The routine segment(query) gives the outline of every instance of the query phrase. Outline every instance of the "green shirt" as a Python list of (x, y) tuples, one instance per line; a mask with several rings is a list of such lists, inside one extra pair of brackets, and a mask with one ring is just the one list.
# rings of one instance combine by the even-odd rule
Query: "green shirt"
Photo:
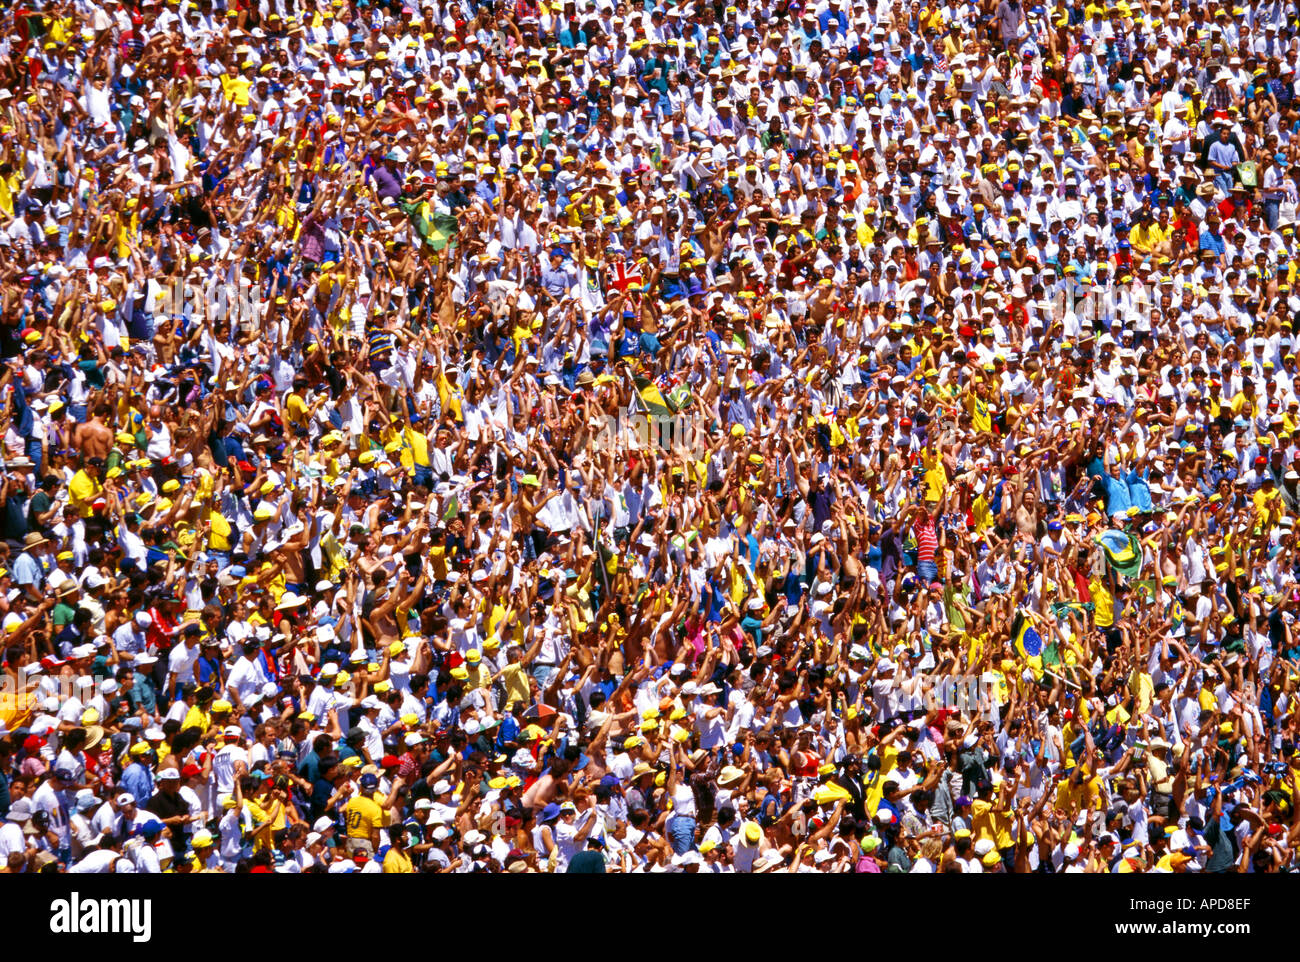
[(55, 627), (61, 628), (72, 622), (75, 614), (75, 609), (63, 602), (58, 602), (53, 609), (52, 614)]
[(37, 516), (50, 510), (53, 500), (46, 491), (38, 489), (28, 503), (27, 512), (28, 526), (31, 531), (39, 527)]

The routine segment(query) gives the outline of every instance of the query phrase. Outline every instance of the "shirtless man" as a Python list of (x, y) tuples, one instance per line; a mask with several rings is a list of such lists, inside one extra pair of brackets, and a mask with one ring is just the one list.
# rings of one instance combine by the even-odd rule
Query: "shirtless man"
[[(531, 538), (531, 533), (539, 528), (537, 516), (549, 501), (559, 496), (560, 492), (553, 489), (544, 495), (540, 494), (540, 480), (529, 474), (520, 486), (516, 498), (516, 510), (518, 514), (518, 522), (515, 530), (519, 531), (521, 538)], [(539, 496), (535, 501), (530, 499), (527, 492), (529, 487), (535, 489)], [(544, 535), (550, 533), (543, 528)]]
[(73, 445), (85, 458), (96, 457), (106, 460), (114, 440), (114, 435), (106, 422), (111, 413), (108, 404), (98, 404), (92, 412), (89, 420), (77, 426), (73, 432), (72, 439)]
[(389, 595), (376, 606), (365, 620), (374, 637), (376, 647), (381, 649), (400, 639), (403, 633), (398, 621), (404, 623), (411, 607), (419, 598), (427, 581), (427, 572), (422, 569), (417, 580), (410, 587), (410, 573), (404, 568), (399, 574), (396, 586), (390, 591)]
[(294, 535), (286, 538), (273, 554), (280, 554), (279, 560), (283, 565), (283, 572), (287, 583), (306, 586), (304, 557), (311, 538), (311, 526), (303, 521), (303, 513), (300, 512), (299, 519), (300, 530)]

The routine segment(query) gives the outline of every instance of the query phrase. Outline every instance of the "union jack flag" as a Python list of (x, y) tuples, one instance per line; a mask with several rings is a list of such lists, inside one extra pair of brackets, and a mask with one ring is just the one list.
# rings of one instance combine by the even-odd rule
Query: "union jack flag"
[(610, 282), (611, 286), (618, 289), (621, 293), (626, 294), (629, 288), (635, 285), (639, 287), (643, 285), (644, 281), (643, 275), (634, 267), (630, 269), (626, 261), (616, 264), (611, 270), (613, 278)]

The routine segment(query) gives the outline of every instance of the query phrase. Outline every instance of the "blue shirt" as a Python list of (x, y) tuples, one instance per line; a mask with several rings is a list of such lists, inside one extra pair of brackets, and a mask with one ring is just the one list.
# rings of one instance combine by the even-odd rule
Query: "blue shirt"
[(116, 629), (113, 636), (114, 645), (117, 651), (134, 655), (143, 653), (146, 646), (146, 637), (143, 630), (137, 630), (133, 620), (125, 623)]
[(1112, 516), (1126, 513), (1131, 504), (1129, 489), (1124, 480), (1115, 477), (1106, 472), (1100, 475), (1100, 481), (1105, 491), (1107, 513)]
[(153, 778), (147, 767), (139, 762), (133, 762), (123, 772), (121, 780), (121, 787), (135, 798), (137, 805), (142, 806), (146, 805), (153, 796)]
[(18, 434), (24, 438), (30, 438), (34, 432), (34, 415), (27, 401), (27, 387), (16, 379), (12, 387), (13, 407), (17, 419), (16, 429)]
[(22, 552), (14, 562), (14, 579), (17, 584), (24, 585), (34, 585), (39, 588), (44, 582), (44, 570), (40, 563), (31, 555), (27, 552)]
[(1240, 159), (1240, 154), (1236, 146), (1231, 140), (1227, 141), (1215, 140), (1210, 146), (1207, 153), (1207, 158), (1214, 167), (1236, 164)]
[(573, 285), (575, 277), (573, 272), (564, 268), (563, 263), (559, 269), (555, 269), (548, 267), (542, 269), (539, 280), (542, 287), (553, 297), (559, 298), (567, 294)]

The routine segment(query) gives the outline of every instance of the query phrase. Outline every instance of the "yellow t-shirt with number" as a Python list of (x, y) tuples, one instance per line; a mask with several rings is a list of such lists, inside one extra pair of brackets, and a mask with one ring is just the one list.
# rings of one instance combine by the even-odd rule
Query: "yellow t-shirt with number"
[(348, 802), (344, 809), (347, 837), (352, 838), (369, 840), (382, 824), (383, 816), (382, 810), (377, 803), (363, 795), (357, 795)]

